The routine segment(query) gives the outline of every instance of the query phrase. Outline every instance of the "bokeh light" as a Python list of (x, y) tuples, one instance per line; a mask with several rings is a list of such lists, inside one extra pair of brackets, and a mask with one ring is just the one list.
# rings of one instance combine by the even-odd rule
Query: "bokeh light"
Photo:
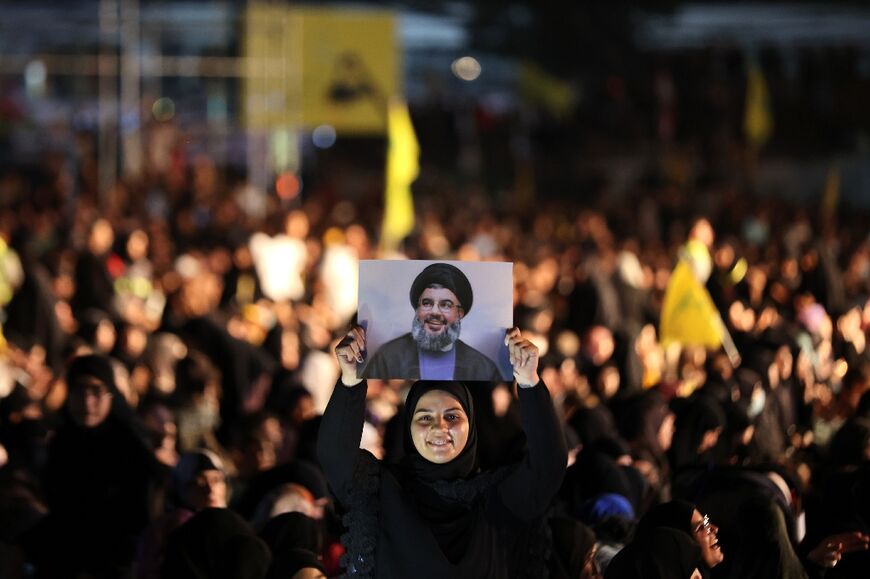
[(468, 81), (474, 81), (481, 75), (482, 68), (479, 62), (474, 58), (470, 56), (465, 56), (454, 61), (451, 66), (454, 75), (463, 80)]
[(152, 107), (152, 113), (155, 119), (162, 122), (171, 120), (175, 115), (175, 104), (173, 100), (167, 97), (161, 97), (155, 101)]
[(312, 141), (315, 146), (320, 149), (327, 149), (333, 146), (336, 141), (336, 131), (334, 127), (330, 125), (320, 125), (313, 130), (312, 135)]
[(293, 173), (288, 171), (281, 174), (277, 177), (275, 186), (278, 197), (284, 200), (290, 200), (296, 198), (299, 194), (301, 190), (301, 183), (298, 177)]

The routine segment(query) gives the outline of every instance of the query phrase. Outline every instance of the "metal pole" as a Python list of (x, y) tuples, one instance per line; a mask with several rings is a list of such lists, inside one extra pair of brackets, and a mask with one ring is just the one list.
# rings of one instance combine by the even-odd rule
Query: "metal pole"
[(122, 52), (121, 83), (120, 129), (123, 145), (122, 165), (124, 177), (135, 179), (141, 176), (144, 166), (144, 156), (140, 130), (141, 122), (141, 57), (139, 0), (123, 0), (121, 26), (121, 48)]
[(117, 127), (118, 123), (117, 88), (118, 60), (115, 55), (119, 32), (118, 13), (119, 6), (117, 0), (99, 0), (100, 51), (98, 65), (98, 179), (99, 190), (98, 195), (99, 205), (104, 208), (107, 203), (107, 195), (117, 180), (117, 160), (118, 140)]

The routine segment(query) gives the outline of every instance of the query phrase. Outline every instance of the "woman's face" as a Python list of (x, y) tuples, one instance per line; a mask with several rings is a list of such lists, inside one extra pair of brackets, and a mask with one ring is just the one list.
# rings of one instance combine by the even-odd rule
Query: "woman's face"
[(467, 443), (469, 431), (469, 419), (458, 400), (444, 391), (432, 390), (423, 395), (417, 403), (411, 423), (411, 434), (414, 445), (421, 456), (432, 463), (441, 464), (451, 461), (461, 453)]
[(227, 490), (226, 477), (223, 472), (215, 469), (202, 470), (191, 482), (188, 491), (188, 500), (191, 506), (197, 511), (207, 508), (225, 508), (227, 505)]
[(80, 426), (87, 428), (93, 428), (103, 423), (110, 414), (113, 394), (110, 389), (100, 380), (92, 376), (84, 376), (75, 384), (70, 385), (69, 392), (69, 408), (72, 419)]
[(702, 558), (707, 566), (711, 568), (717, 565), (723, 561), (724, 556), (718, 543), (718, 537), (717, 535), (719, 528), (697, 510), (693, 511), (691, 523), (693, 531), (693, 538), (700, 547), (702, 552)]

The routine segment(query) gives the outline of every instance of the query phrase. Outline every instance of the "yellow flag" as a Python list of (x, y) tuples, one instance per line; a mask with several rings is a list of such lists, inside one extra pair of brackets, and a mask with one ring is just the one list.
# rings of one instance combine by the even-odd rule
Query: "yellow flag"
[(770, 110), (768, 89), (763, 74), (758, 66), (754, 65), (750, 68), (748, 75), (744, 119), (744, 131), (748, 141), (757, 146), (763, 146), (769, 138), (773, 129), (773, 121)]
[(711, 349), (717, 349), (723, 342), (723, 326), (718, 312), (708, 292), (694, 276), (688, 263), (681, 259), (673, 271), (665, 294), (660, 323), (660, 337), (663, 347), (675, 342), (685, 345), (702, 345)]
[(387, 96), (401, 93), (401, 52), (397, 37), (397, 14), (392, 11), (372, 9), (325, 8), (274, 3), (249, 2), (245, 12), (242, 46), (246, 67), (242, 88), (244, 120), (248, 128), (267, 131), (280, 127), (304, 127), (310, 129), (323, 125), (332, 126), (339, 135), (383, 135), (386, 129), (385, 114)]
[(518, 73), (518, 82), (521, 95), (525, 100), (539, 105), (551, 113), (554, 117), (563, 118), (570, 114), (578, 99), (577, 91), (568, 83), (546, 72), (532, 62), (525, 61), (520, 63)]
[(388, 106), (388, 147), (386, 177), (385, 202), (381, 239), (381, 249), (392, 250), (397, 248), (402, 239), (410, 233), (414, 226), (414, 209), (410, 185), (417, 178), (419, 171), (419, 147), (406, 103), (398, 99), (392, 99)]

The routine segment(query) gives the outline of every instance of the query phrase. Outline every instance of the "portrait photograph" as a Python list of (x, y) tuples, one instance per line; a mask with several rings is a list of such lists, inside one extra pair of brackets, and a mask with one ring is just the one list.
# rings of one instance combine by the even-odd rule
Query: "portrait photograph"
[(359, 372), (359, 377), (389, 379), (421, 379), (475, 381), (512, 381), (512, 372), (504, 340), (505, 332), (513, 326), (513, 286), (512, 263), (411, 260), (362, 260), (359, 269), (359, 297), (358, 322), (366, 331), (367, 353)]

